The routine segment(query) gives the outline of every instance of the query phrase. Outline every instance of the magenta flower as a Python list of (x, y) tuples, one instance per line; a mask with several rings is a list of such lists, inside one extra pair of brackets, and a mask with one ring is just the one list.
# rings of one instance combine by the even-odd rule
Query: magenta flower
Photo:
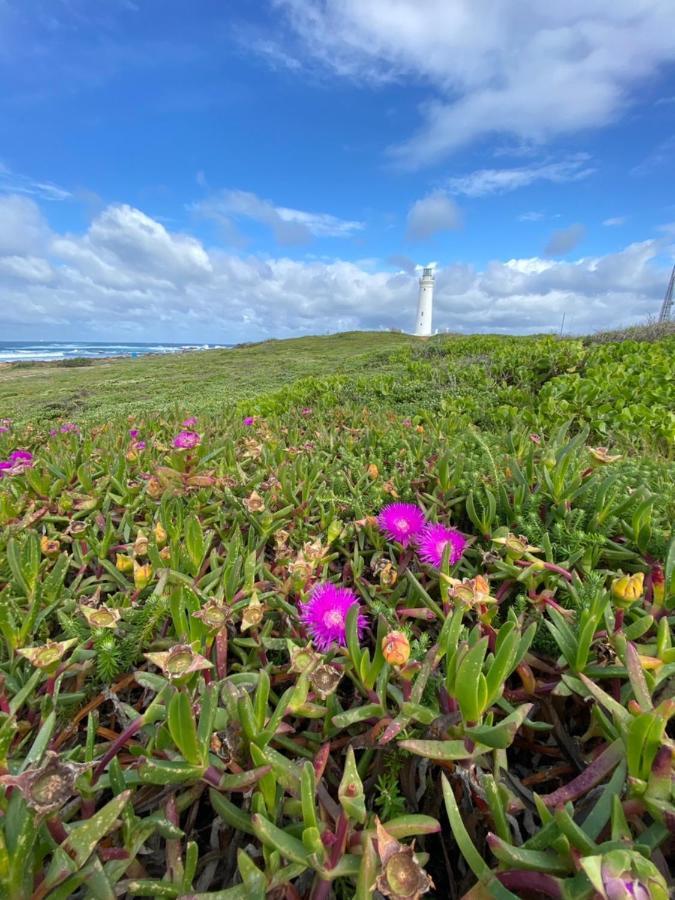
[(136, 429), (130, 429), (128, 433), (131, 438), (134, 439), (138, 436), (140, 430)]
[(136, 451), (142, 451), (146, 449), (146, 442), (142, 440), (132, 441), (132, 448)]
[(71, 423), (64, 423), (60, 428), (60, 433), (79, 433), (80, 429), (75, 423), (69, 422)]
[(27, 465), (32, 464), (33, 458), (32, 453), (26, 450), (19, 449), (12, 452), (9, 457), (9, 461), (14, 464), (20, 464)]
[(50, 437), (53, 437), (57, 435), (58, 433), (57, 429), (50, 429), (49, 433)]
[(327, 651), (334, 642), (346, 646), (346, 621), (348, 612), (355, 603), (359, 609), (357, 620), (357, 631), (360, 638), (368, 620), (361, 612), (357, 597), (352, 590), (329, 583), (320, 583), (315, 586), (307, 603), (301, 605), (300, 618), (307, 628), (314, 644), (322, 652)]
[(184, 430), (174, 437), (173, 442), (173, 446), (178, 449), (191, 449), (197, 447), (201, 442), (201, 437), (198, 433), (188, 430)]
[(4, 434), (9, 432), (10, 430), (11, 429), (7, 426), (3, 426), (5, 425), (1, 426), (0, 427), (0, 434)]
[(186, 419), (181, 423), (184, 428), (190, 428), (194, 427), (197, 423), (197, 419), (194, 415)]
[(254, 417), (250, 416), (243, 418), (243, 422), (244, 426), (252, 426), (254, 423)]
[(302, 415), (306, 417), (312, 415), (313, 411), (313, 409), (308, 407), (306, 407), (301, 410)]
[(4, 472), (12, 469), (13, 465), (11, 461), (7, 460), (0, 460), (0, 478), (4, 477)]
[(456, 530), (437, 523), (426, 525), (420, 534), (419, 547), (420, 558), (425, 562), (437, 568), (441, 566), (446, 545), (450, 545), (450, 551), (449, 560), (450, 564), (455, 564), (460, 558), (467, 544), (467, 540), (463, 534)]
[(402, 503), (391, 503), (383, 508), (378, 517), (378, 526), (390, 540), (399, 542), (403, 547), (407, 547), (417, 536), (423, 528), (425, 523), (425, 516), (421, 508), (414, 504)]

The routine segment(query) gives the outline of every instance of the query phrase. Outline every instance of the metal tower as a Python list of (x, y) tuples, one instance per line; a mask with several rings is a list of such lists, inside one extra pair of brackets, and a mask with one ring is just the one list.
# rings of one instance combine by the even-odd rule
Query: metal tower
[(673, 295), (675, 287), (675, 266), (673, 266), (667, 289), (660, 311), (658, 321), (660, 323), (669, 322), (671, 317), (673, 304)]

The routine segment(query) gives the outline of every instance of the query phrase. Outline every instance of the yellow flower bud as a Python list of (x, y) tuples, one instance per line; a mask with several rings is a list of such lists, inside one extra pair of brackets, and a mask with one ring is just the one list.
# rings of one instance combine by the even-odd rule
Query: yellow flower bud
[(167, 533), (159, 520), (155, 525), (153, 531), (155, 540), (158, 546), (162, 547), (165, 542), (166, 544), (167, 537)]
[(407, 637), (402, 631), (392, 631), (382, 639), (382, 650), (385, 661), (391, 665), (396, 666), (402, 666), (406, 664), (410, 656), (410, 645)]
[(127, 555), (118, 553), (116, 556), (116, 568), (121, 572), (126, 573), (132, 571), (134, 565), (133, 561), (131, 557)]
[(142, 590), (148, 585), (152, 578), (153, 572), (152, 566), (150, 564), (140, 565), (134, 561), (133, 566), (133, 575), (135, 588), (138, 590)]
[(60, 548), (60, 542), (56, 539), (51, 539), (44, 535), (40, 541), (40, 546), (42, 554), (48, 557), (53, 557), (59, 554)]
[(611, 589), (614, 600), (619, 601), (618, 605), (630, 605), (642, 596), (644, 589), (644, 573), (640, 572), (632, 575), (626, 575), (616, 578), (612, 582)]
[(370, 478), (374, 480), (378, 478), (379, 474), (379, 470), (377, 466), (372, 462), (367, 469), (367, 473)]

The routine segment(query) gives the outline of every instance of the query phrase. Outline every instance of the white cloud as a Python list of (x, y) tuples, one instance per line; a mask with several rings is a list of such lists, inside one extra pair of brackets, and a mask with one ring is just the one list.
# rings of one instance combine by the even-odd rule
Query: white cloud
[(627, 220), (627, 216), (618, 216), (612, 217), (603, 220), (602, 225), (608, 227), (616, 227), (621, 226), (625, 224)]
[(538, 0), (425, 0), (276, 0), (297, 40), (311, 57), (336, 74), (371, 84), (414, 78), (433, 89), (433, 98), (422, 107), (423, 124), (417, 134), (395, 150), (395, 157), (404, 165), (415, 166), (436, 161), (454, 149), (484, 135), (502, 133), (526, 142), (541, 142), (561, 134), (602, 126), (617, 119), (632, 99), (637, 86), (675, 58), (675, 4), (670, 0), (571, 0), (549, 3)]
[[(103, 209), (84, 234), (51, 234), (34, 204), (22, 197), (0, 203), (0, 223), (9, 208), (15, 233), (23, 239), (0, 250), (0, 333), (9, 338), (36, 334), (43, 325), (53, 338), (121, 339), (226, 342), (361, 328), (413, 328), (418, 286), (413, 272), (391, 273), (383, 261), (380, 270), (373, 259), (356, 262), (326, 259), (299, 261), (282, 257), (265, 260), (207, 248), (192, 237), (171, 231), (141, 212), (126, 205)], [(569, 328), (580, 332), (642, 319), (659, 308), (667, 274), (655, 261), (671, 239), (666, 237), (628, 246), (619, 253), (570, 261), (535, 258), (490, 262), (482, 271), (461, 262), (438, 270), (434, 318), (436, 327), (462, 331), (527, 332), (557, 329), (563, 311)]]
[(317, 213), (277, 206), (253, 193), (239, 190), (224, 190), (195, 205), (194, 210), (200, 214), (226, 225), (231, 224), (231, 220), (248, 219), (264, 225), (271, 229), (278, 244), (288, 246), (308, 243), (313, 237), (331, 237), (346, 238), (363, 229), (365, 224), (359, 221), (345, 220), (327, 213)]
[(588, 163), (590, 157), (586, 154), (580, 153), (561, 161), (543, 163), (511, 168), (477, 170), (466, 175), (448, 179), (448, 186), (452, 193), (474, 197), (504, 193), (528, 186), (539, 181), (561, 183), (577, 181), (587, 178), (595, 171)]
[(564, 228), (554, 231), (545, 247), (544, 252), (547, 256), (565, 255), (577, 247), (582, 241), (586, 234), (586, 229), (584, 225), (577, 223)]
[(460, 210), (451, 198), (442, 192), (437, 191), (415, 202), (408, 213), (406, 235), (408, 240), (419, 241), (428, 239), (434, 235), (441, 232), (460, 228), (462, 223)]
[(22, 194), (46, 200), (60, 201), (70, 199), (73, 194), (63, 188), (50, 182), (43, 182), (15, 172), (0, 162), (0, 191), (15, 194)]
[(523, 213), (518, 216), (518, 221), (525, 222), (535, 222), (540, 221), (545, 218), (545, 214), (540, 211), (530, 211)]

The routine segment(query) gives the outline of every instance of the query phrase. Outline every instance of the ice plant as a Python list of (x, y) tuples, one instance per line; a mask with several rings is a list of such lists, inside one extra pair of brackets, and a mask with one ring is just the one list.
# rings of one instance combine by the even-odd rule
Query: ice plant
[(450, 547), (449, 561), (452, 566), (460, 559), (468, 541), (461, 532), (438, 523), (434, 523), (426, 526), (419, 535), (419, 555), (424, 562), (437, 568), (441, 566), (446, 546)]
[(192, 613), (193, 617), (200, 620), (210, 629), (216, 630), (225, 626), (231, 617), (231, 611), (229, 607), (212, 599), (204, 606), (199, 610)]
[(351, 589), (328, 583), (320, 583), (315, 586), (307, 603), (301, 604), (300, 613), (301, 620), (308, 630), (314, 644), (320, 651), (326, 651), (335, 643), (346, 646), (346, 623), (347, 615), (352, 606), (356, 604), (359, 608), (357, 619), (357, 630), (359, 639), (367, 623), (366, 618), (361, 611), (355, 594)]
[(79, 427), (75, 423), (69, 422), (70, 423), (65, 423), (60, 427), (59, 431), (62, 433), (79, 433), (80, 431)]
[(18, 649), (17, 653), (26, 659), (34, 666), (49, 671), (54, 671), (57, 667), (61, 659), (70, 648), (77, 643), (77, 639), (73, 638), (62, 642), (49, 642), (41, 646), (35, 647), (29, 647)]
[(644, 573), (640, 572), (631, 575), (626, 575), (616, 578), (612, 581), (611, 588), (612, 595), (615, 601), (617, 606), (629, 606), (643, 595), (644, 589)]
[(80, 605), (79, 609), (89, 624), (91, 628), (102, 628), (115, 629), (121, 615), (118, 609), (103, 605), (97, 608), (84, 605)]
[(192, 449), (198, 446), (201, 441), (201, 436), (195, 432), (187, 430), (183, 430), (176, 435), (173, 439), (173, 446), (177, 449)]
[(322, 664), (312, 671), (310, 675), (310, 685), (315, 692), (322, 701), (335, 692), (342, 677), (342, 672), (334, 666), (327, 664)]
[(33, 459), (33, 454), (29, 451), (21, 449), (18, 449), (9, 454), (9, 461), (15, 464), (28, 465), (32, 465)]
[(249, 427), (253, 425), (255, 420), (253, 416), (248, 416), (243, 419), (243, 425)]
[(580, 863), (585, 873), (598, 893), (597, 896), (603, 900), (667, 900), (670, 894), (668, 887), (662, 875), (652, 862), (639, 854), (629, 850), (617, 849), (609, 852), (603, 856), (588, 856), (581, 859)]
[(193, 428), (197, 423), (197, 418), (194, 416), (190, 416), (181, 423), (184, 428)]
[(449, 598), (466, 604), (471, 607), (496, 603), (497, 599), (490, 595), (490, 588), (487, 580), (483, 575), (478, 575), (473, 578), (457, 579), (452, 578), (448, 579), (449, 582), (448, 593)]
[(390, 540), (396, 541), (405, 547), (415, 540), (424, 527), (425, 523), (424, 511), (418, 505), (407, 503), (391, 503), (383, 508), (378, 517), (378, 526)]

